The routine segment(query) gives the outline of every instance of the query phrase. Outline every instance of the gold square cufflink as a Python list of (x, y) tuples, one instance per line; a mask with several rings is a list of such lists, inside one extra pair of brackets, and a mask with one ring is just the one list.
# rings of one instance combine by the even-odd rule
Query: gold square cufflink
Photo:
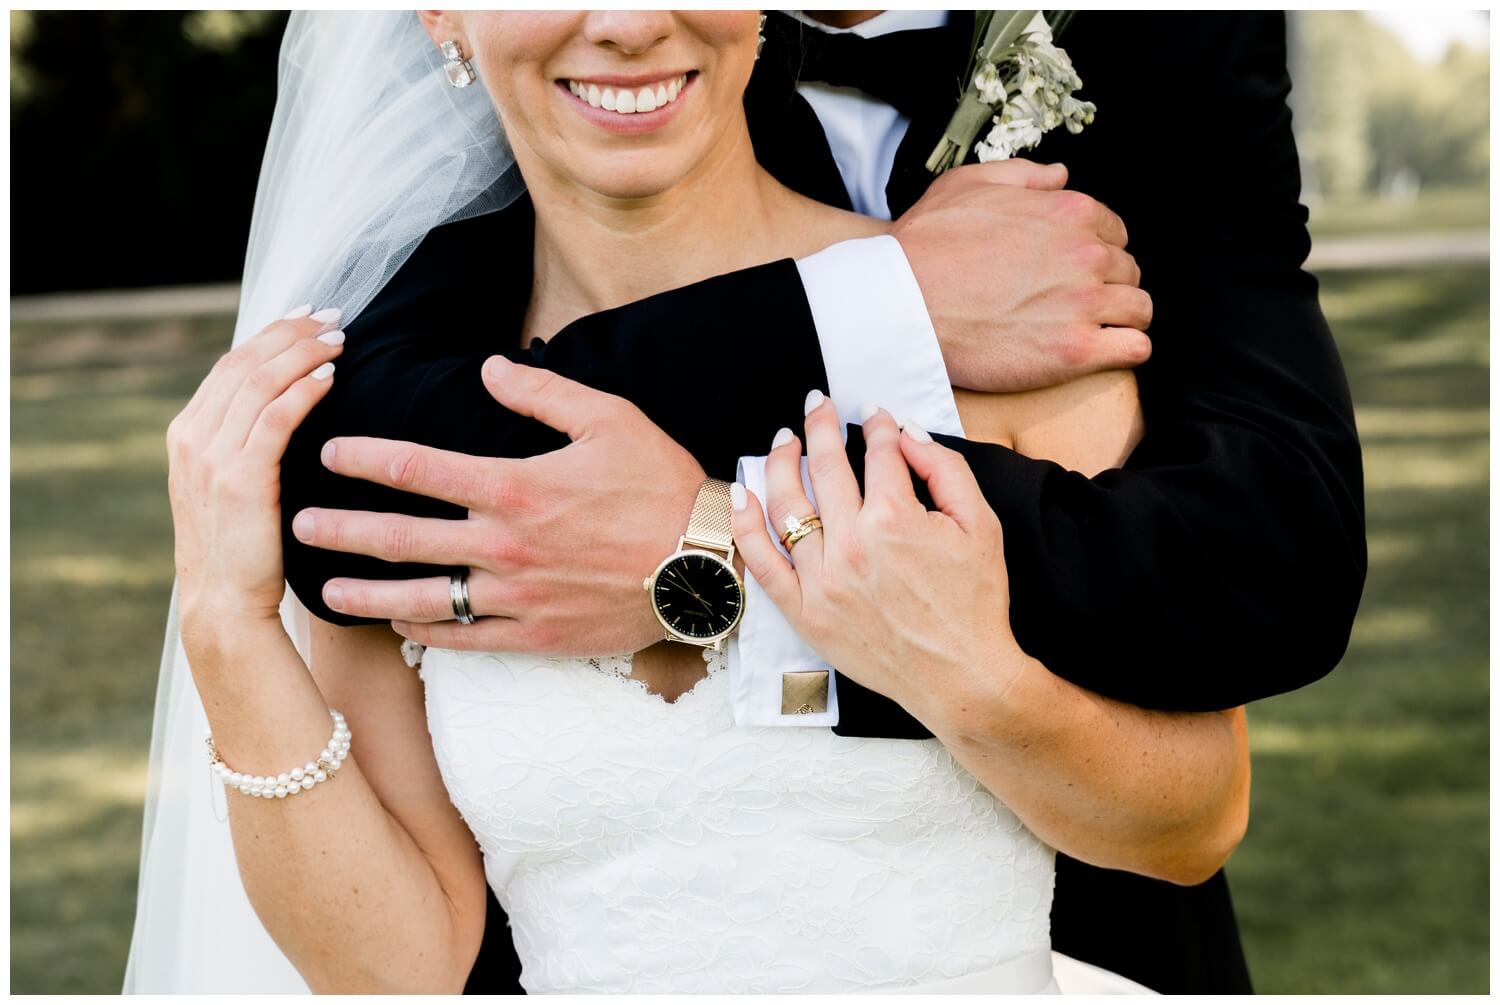
[(827, 712), (829, 672), (825, 670), (811, 671), (785, 672), (782, 676), (782, 714), (805, 714)]

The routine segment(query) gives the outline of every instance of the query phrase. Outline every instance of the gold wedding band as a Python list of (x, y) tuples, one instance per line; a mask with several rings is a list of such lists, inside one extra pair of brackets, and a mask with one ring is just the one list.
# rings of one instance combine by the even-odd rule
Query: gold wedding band
[(784, 531), (780, 539), (783, 547), (789, 554), (795, 544), (812, 532), (821, 528), (822, 524), (820, 517), (816, 514), (810, 514), (803, 517), (793, 517), (789, 516), (783, 521)]

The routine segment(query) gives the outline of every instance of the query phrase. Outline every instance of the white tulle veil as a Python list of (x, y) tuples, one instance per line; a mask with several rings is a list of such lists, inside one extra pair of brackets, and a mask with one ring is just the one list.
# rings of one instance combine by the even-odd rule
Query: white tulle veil
[[(441, 57), (413, 11), (365, 13), (292, 13), (281, 49), (277, 103), (258, 185), (234, 338), (238, 344), (299, 303), (342, 308), (346, 324), (362, 310), (406, 260), (429, 229), (445, 222), (503, 208), (523, 190), (489, 96), (481, 85), (454, 90), (444, 78)], [(235, 865), (222, 787), (210, 777), (203, 738), (208, 725), (180, 642), (175, 588), (167, 624), (153, 726), (136, 921), (124, 986), (126, 993), (306, 992), (306, 985), (273, 943), (251, 908)], [(281, 614), (299, 649), (306, 654), (307, 613), (288, 592)]]

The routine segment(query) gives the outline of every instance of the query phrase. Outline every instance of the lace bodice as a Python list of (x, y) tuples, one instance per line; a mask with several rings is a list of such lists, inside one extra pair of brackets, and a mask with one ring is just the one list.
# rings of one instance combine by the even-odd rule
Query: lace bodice
[(430, 732), (447, 789), (483, 848), (487, 877), (509, 917), (527, 992), (834, 992), (887, 989), (971, 974), (1047, 948), (1054, 855), (935, 741), (841, 738), (825, 728), (736, 728), (731, 720), (722, 665), (671, 705), (628, 677), (629, 659), (590, 661), (429, 649), (423, 667)]

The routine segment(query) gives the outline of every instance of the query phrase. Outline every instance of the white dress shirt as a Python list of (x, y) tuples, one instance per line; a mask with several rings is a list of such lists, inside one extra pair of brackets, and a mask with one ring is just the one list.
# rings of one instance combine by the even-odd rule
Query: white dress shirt
[[(934, 432), (963, 435), (949, 380), (922, 294), (899, 243), (890, 236), (840, 242), (797, 263), (817, 329), (829, 385), (826, 389), (844, 423), (855, 423), (866, 402)], [(730, 646), (730, 705), (737, 725), (829, 727), (838, 723), (837, 692), (830, 672), (827, 712), (782, 714), (782, 673), (831, 669), (796, 633), (750, 575), (746, 575), (746, 614)], [(804, 82), (797, 89), (817, 113), (856, 211), (889, 219), (885, 186), (909, 120), (890, 106), (856, 89)], [(848, 30), (867, 38), (892, 31), (942, 26), (946, 11), (887, 11)], [(739, 480), (765, 501), (764, 456), (740, 459)], [(794, 12), (790, 14), (824, 31), (836, 31)], [(803, 475), (809, 498), (813, 497), (803, 461)]]

